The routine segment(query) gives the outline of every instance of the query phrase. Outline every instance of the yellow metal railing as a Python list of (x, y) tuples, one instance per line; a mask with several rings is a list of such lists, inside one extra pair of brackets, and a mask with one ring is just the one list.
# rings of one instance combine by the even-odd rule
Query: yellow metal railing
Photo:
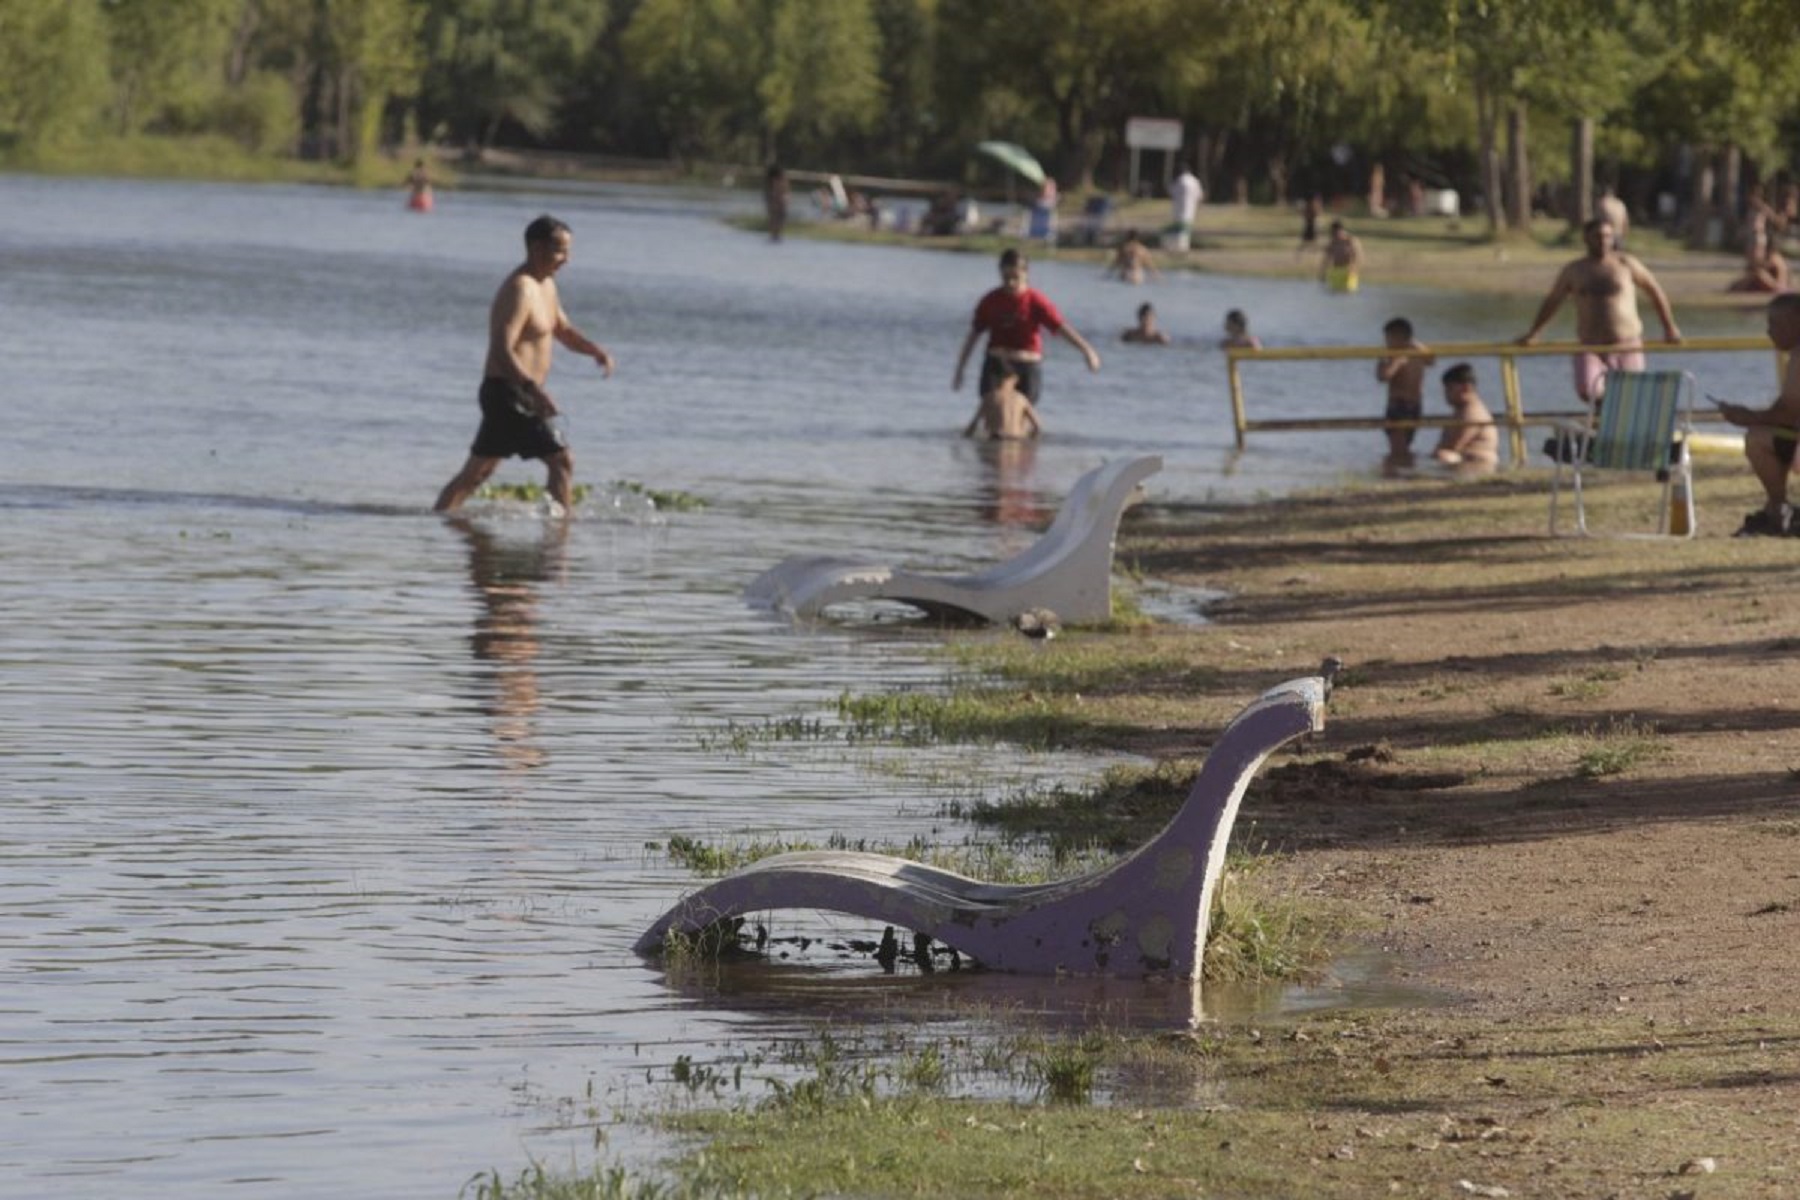
[[(1518, 465), (1526, 462), (1525, 428), (1582, 418), (1588, 414), (1580, 409), (1526, 413), (1520, 393), (1517, 359), (1525, 357), (1568, 356), (1583, 352), (1616, 353), (1621, 347), (1560, 343), (1537, 344), (1460, 342), (1436, 343), (1422, 351), (1397, 351), (1384, 347), (1333, 347), (1234, 349), (1227, 350), (1229, 385), (1237, 447), (1244, 450), (1247, 432), (1385, 428), (1392, 423), (1381, 417), (1300, 418), (1252, 420), (1247, 416), (1241, 370), (1244, 363), (1349, 360), (1375, 360), (1388, 357), (1432, 355), (1440, 362), (1457, 359), (1499, 358), (1505, 416), (1495, 422), (1508, 432), (1512, 463)], [(1640, 348), (1647, 354), (1760, 351), (1775, 354), (1766, 338), (1746, 337), (1694, 337), (1678, 343), (1651, 342)], [(1423, 417), (1407, 424), (1419, 427), (1443, 427), (1458, 423), (1452, 418)], [(1780, 380), (1781, 362), (1776, 355), (1777, 386)], [(1700, 413), (1697, 419), (1710, 419), (1710, 414)]]

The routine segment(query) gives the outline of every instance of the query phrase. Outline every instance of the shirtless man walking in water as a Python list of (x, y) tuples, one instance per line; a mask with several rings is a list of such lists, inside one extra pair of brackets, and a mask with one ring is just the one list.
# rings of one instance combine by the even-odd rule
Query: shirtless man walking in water
[(553, 341), (594, 359), (609, 378), (615, 366), (613, 356), (573, 327), (560, 304), (554, 276), (569, 259), (573, 235), (564, 223), (545, 214), (532, 221), (525, 230), (526, 259), (501, 285), (492, 304), (487, 358), (479, 394), (482, 421), (463, 467), (443, 489), (434, 505), (436, 512), (454, 511), (489, 477), (505, 457), (542, 458), (548, 470), (546, 490), (565, 513), (571, 507), (573, 459), (564, 434), (551, 423), (560, 410), (543, 386), (551, 365)]
[(1518, 339), (1518, 345), (1532, 345), (1567, 297), (1575, 301), (1577, 341), (1586, 346), (1613, 347), (1607, 352), (1583, 351), (1573, 359), (1574, 387), (1579, 398), (1587, 405), (1595, 405), (1604, 391), (1607, 372), (1611, 370), (1643, 371), (1646, 365), (1642, 347), (1643, 324), (1638, 312), (1637, 293), (1640, 288), (1648, 295), (1661, 322), (1668, 344), (1682, 341), (1668, 298), (1643, 263), (1616, 248), (1613, 225), (1604, 218), (1595, 218), (1582, 227), (1587, 254), (1562, 268), (1528, 331)]

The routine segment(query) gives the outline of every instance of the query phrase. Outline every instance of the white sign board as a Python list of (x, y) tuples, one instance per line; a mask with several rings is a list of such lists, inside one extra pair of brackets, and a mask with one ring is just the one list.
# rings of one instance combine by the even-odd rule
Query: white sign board
[(1174, 152), (1180, 150), (1183, 142), (1183, 123), (1178, 119), (1132, 117), (1127, 120), (1125, 135), (1126, 145), (1131, 148)]

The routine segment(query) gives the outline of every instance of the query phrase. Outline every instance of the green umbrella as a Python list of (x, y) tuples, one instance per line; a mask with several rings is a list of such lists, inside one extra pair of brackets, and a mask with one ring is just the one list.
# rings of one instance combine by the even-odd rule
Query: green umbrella
[(1029, 152), (1014, 143), (999, 141), (983, 141), (976, 146), (979, 152), (995, 159), (1032, 183), (1041, 186), (1047, 178), (1043, 168)]

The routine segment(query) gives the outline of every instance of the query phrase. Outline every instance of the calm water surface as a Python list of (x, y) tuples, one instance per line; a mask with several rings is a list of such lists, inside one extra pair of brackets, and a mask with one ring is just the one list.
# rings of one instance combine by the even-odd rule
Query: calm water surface
[[(644, 1073), (845, 1019), (954, 1006), (969, 984), (877, 979), (817, 987), (819, 969), (748, 975), (728, 989), (674, 987), (629, 951), (636, 934), (693, 879), (653, 847), (675, 832), (705, 839), (964, 836), (938, 815), (942, 803), (1093, 764), (956, 748), (901, 753), (801, 744), (734, 753), (720, 734), (768, 716), (817, 716), (840, 692), (937, 683), (928, 631), (790, 628), (740, 605), (740, 586), (785, 553), (877, 550), (908, 563), (963, 568), (1022, 548), (1077, 475), (1114, 454), (1163, 453), (1153, 498), (1246, 498), (1373, 467), (1379, 436), (1264, 440), (1234, 463), (1216, 329), (1225, 309), (1241, 305), (1270, 344), (1368, 343), (1394, 311), (1437, 339), (1511, 336), (1531, 304), (1380, 290), (1334, 298), (1300, 285), (1179, 274), (1140, 292), (1100, 281), (1096, 268), (1043, 262), (1034, 276), (1107, 356), (1097, 377), (1060, 349), (1047, 368), (1044, 444), (1001, 459), (953, 437), (972, 401), (946, 387), (969, 308), (994, 277), (988, 258), (761, 240), (720, 223), (730, 198), (643, 192), (552, 196), (448, 194), (432, 217), (405, 214), (397, 196), (319, 189), (0, 179), (0, 838), (0, 1195), (449, 1197), (474, 1170), (567, 1159), (590, 1135), (558, 1128), (553, 1101), (586, 1090), (626, 1103)], [(459, 523), (426, 512), (472, 437), (487, 306), (530, 218), (548, 206), (576, 229), (564, 306), (621, 360), (613, 381), (565, 354), (553, 379), (592, 498), (566, 528), (518, 506), (477, 506)], [(1285, 368), (1258, 378), (1258, 413), (1375, 412), (1380, 391), (1358, 365)], [(1132, 353), (1113, 339), (1148, 295), (1179, 344)], [(1766, 391), (1767, 362), (1695, 363), (1712, 391)], [(1121, 983), (1074, 1000), (1181, 1009), (1187, 1001)], [(993, 1005), (1012, 1010), (1056, 1005), (1058, 986), (994, 984)], [(700, 495), (703, 511), (660, 514), (620, 480)], [(1755, 318), (1722, 315), (1689, 331), (1754, 332)], [(1560, 397), (1559, 366), (1524, 372)], [(501, 478), (534, 481), (542, 472), (513, 463)]]

